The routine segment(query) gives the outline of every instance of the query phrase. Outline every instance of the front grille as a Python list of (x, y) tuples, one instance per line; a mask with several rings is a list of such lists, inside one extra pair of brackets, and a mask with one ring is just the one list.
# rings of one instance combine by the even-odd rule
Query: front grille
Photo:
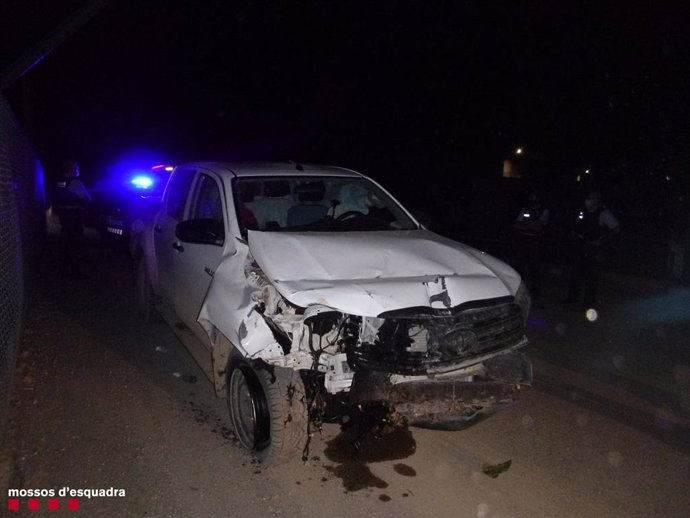
[(441, 316), (421, 315), (410, 317), (385, 319), (379, 329), (375, 340), (362, 343), (350, 351), (350, 360), (356, 369), (368, 369), (405, 374), (419, 374), (431, 369), (443, 368), (485, 354), (506, 349), (518, 344), (524, 336), (524, 326), (521, 311), (515, 303), (507, 303), (469, 309), (452, 316)]

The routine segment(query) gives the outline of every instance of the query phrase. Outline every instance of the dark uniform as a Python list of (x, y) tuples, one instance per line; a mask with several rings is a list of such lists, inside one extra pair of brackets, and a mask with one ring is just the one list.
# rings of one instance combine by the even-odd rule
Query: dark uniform
[(600, 197), (594, 204), (579, 214), (574, 234), (575, 239), (572, 250), (572, 270), (566, 302), (578, 302), (581, 292), (584, 292), (584, 306), (589, 307), (596, 306), (599, 279), (602, 268), (612, 251), (613, 237), (619, 233), (619, 226), (618, 222), (611, 212), (600, 204)]

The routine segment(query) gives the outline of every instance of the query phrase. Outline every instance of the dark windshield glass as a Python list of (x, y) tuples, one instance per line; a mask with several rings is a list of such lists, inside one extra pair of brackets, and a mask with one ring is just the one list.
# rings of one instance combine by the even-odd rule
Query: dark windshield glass
[(355, 231), (406, 230), (417, 229), (416, 225), (395, 200), (370, 181), (362, 178), (336, 177), (254, 177), (234, 179), (233, 187), (238, 216), (243, 233), (248, 229), (266, 231)]

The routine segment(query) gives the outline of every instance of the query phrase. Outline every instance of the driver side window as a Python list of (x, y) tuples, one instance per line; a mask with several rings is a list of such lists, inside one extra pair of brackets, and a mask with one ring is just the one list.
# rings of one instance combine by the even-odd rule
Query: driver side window
[(225, 236), (225, 229), (223, 213), (223, 206), (221, 193), (217, 182), (210, 176), (202, 173), (199, 177), (196, 188), (196, 192), (189, 216), (189, 219), (202, 219), (213, 220), (216, 224), (219, 231), (219, 235)]

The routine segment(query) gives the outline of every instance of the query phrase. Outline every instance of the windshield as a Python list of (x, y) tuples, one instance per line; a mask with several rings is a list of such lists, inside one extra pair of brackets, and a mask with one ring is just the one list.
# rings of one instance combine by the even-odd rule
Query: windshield
[(253, 177), (249, 178), (236, 178), (233, 182), (234, 197), (242, 233), (246, 235), (246, 230), (275, 231), (356, 231), (411, 230), (418, 227), (396, 201), (372, 182), (363, 178), (337, 177)]

